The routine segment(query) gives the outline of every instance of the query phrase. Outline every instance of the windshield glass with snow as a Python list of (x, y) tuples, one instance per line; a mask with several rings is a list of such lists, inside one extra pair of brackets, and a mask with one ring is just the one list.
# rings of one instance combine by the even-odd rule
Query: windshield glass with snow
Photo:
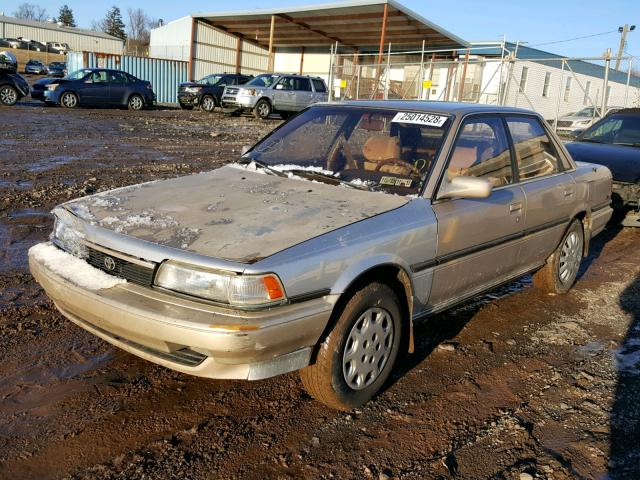
[(431, 170), (431, 166), (439, 151), (450, 123), (449, 116), (433, 113), (396, 110), (330, 106), (321, 106), (308, 109), (261, 141), (242, 158), (245, 163), (253, 161), (256, 165), (302, 178), (402, 195), (418, 195)]

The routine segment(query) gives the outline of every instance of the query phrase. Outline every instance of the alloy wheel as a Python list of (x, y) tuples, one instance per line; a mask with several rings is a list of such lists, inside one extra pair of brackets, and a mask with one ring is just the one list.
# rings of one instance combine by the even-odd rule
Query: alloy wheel
[(143, 106), (143, 102), (142, 98), (136, 95), (129, 100), (130, 109), (135, 110), (141, 110)]
[(0, 102), (6, 105), (14, 105), (17, 101), (17, 93), (14, 88), (8, 86), (4, 86), (0, 91)]
[(572, 282), (576, 276), (581, 262), (582, 254), (582, 241), (579, 235), (574, 230), (566, 237), (562, 246), (558, 267), (558, 273), (560, 280), (564, 283)]

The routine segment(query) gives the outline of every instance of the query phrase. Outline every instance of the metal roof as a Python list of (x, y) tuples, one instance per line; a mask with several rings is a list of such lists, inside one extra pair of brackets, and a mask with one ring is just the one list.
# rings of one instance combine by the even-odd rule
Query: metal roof
[(299, 7), (258, 10), (247, 10), (227, 12), (195, 13), (192, 17), (236, 36), (268, 48), (270, 32), (271, 18), (275, 17), (274, 48), (317, 47), (328, 46), (337, 42), (342, 47), (363, 50), (379, 46), (385, 5), (388, 10), (388, 17), (385, 36), (385, 43), (404, 47), (421, 45), (424, 39), (429, 47), (469, 47), (468, 43), (460, 38), (403, 6), (394, 0), (356, 0), (344, 2)]
[(20, 19), (13, 17), (0, 15), (0, 23), (4, 23), (38, 28), (55, 31), (59, 31), (67, 33), (102, 38), (121, 42), (123, 43), (122, 39), (110, 35), (103, 32), (92, 30), (73, 27), (60, 26), (56, 23), (35, 21), (31, 20)]

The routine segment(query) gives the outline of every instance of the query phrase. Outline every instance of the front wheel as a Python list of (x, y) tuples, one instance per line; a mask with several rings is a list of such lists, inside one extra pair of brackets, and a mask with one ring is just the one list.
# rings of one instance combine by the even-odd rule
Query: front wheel
[(272, 107), (269, 101), (265, 99), (260, 99), (257, 103), (254, 108), (253, 113), (256, 118), (261, 119), (267, 119), (271, 115), (272, 111)]
[(18, 93), (16, 88), (10, 85), (3, 85), (0, 89), (0, 104), (7, 106), (12, 106), (16, 104), (18, 100)]
[(210, 95), (206, 95), (202, 98), (201, 103), (201, 109), (209, 113), (213, 112), (216, 107), (216, 103), (214, 98)]
[(78, 97), (72, 92), (67, 92), (63, 93), (60, 99), (60, 103), (63, 107), (68, 108), (76, 108), (78, 105)]
[(128, 107), (130, 110), (139, 111), (143, 109), (144, 107), (144, 100), (140, 95), (134, 94), (129, 99), (128, 103)]
[(307, 391), (317, 400), (333, 408), (348, 411), (363, 404), (375, 396), (389, 376), (398, 354), (402, 335), (401, 306), (397, 295), (389, 286), (374, 281), (354, 294), (343, 309), (335, 325), (319, 347), (315, 363), (300, 371), (300, 377)]
[(562, 239), (560, 244), (547, 260), (546, 264), (533, 275), (534, 286), (539, 289), (545, 292), (562, 294), (568, 292), (574, 284), (581, 264), (583, 254), (584, 242), (584, 233), (581, 222), (577, 219), (574, 219), (569, 226)]

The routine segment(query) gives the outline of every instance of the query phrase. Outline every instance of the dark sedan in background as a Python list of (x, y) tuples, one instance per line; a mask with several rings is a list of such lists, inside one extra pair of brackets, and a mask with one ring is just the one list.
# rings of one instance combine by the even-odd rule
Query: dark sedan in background
[(66, 74), (66, 62), (53, 62), (48, 65), (47, 70), (47, 74), (52, 77), (63, 78)]
[(203, 111), (211, 112), (217, 107), (221, 107), (221, 97), (225, 87), (235, 85), (243, 85), (253, 78), (252, 76), (233, 74), (214, 74), (205, 77), (195, 83), (191, 82), (181, 83), (178, 90), (178, 100), (182, 109), (192, 109), (199, 105)]
[(132, 110), (141, 110), (146, 107), (152, 106), (155, 101), (155, 96), (150, 82), (139, 79), (125, 72), (109, 69), (81, 69), (61, 79), (51, 79), (45, 85), (43, 96), (45, 103), (60, 105), (66, 108), (75, 108), (79, 106), (104, 106), (127, 107)]
[(627, 226), (640, 226), (640, 158), (640, 108), (621, 110), (606, 117), (595, 124), (576, 137), (573, 142), (566, 144), (567, 149), (576, 161), (595, 163), (607, 166), (612, 173), (613, 179), (613, 207), (618, 210), (631, 210), (622, 223)]
[(15, 55), (9, 52), (0, 52), (0, 105), (11, 106), (15, 104), (20, 99), (28, 95), (30, 91), (28, 83), (22, 76), (17, 73), (18, 65)]

